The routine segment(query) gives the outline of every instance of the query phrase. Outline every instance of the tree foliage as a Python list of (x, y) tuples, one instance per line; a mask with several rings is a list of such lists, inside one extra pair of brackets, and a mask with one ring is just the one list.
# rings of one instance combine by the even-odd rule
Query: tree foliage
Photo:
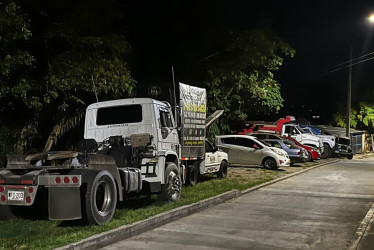
[(230, 39), (224, 50), (212, 57), (205, 65), (207, 73), (206, 80), (202, 83), (208, 90), (209, 107), (212, 111), (223, 108), (226, 112), (226, 121), (221, 122), (223, 131), (229, 131), (229, 125), (239, 121), (243, 121), (250, 115), (277, 113), (283, 105), (283, 101), (280, 90), (281, 86), (274, 78), (274, 74), (282, 64), (285, 56), (293, 57), (296, 51), (288, 44), (283, 41), (269, 30), (253, 29), (254, 30), (245, 31), (238, 34), (231, 33)]
[[(35, 58), (27, 49), (27, 44), (31, 37), (31, 32), (29, 26), (29, 21), (20, 8), (14, 1), (4, 1), (0, 3), (0, 101), (0, 138), (3, 148), (1, 152), (8, 151), (20, 151), (26, 146), (30, 144), (35, 131), (35, 121), (31, 117), (32, 112), (40, 108), (37, 104), (37, 98), (34, 94), (34, 90), (38, 87), (36, 82), (32, 79), (31, 74), (34, 69)], [(18, 110), (24, 111), (17, 115)]]
[[(355, 107), (351, 108), (350, 119), (350, 127), (356, 129), (369, 131), (369, 133), (373, 133), (374, 131), (374, 105), (366, 102), (360, 102), (357, 107)], [(346, 116), (339, 112), (338, 112), (333, 115), (333, 124), (342, 127), (346, 127)]]
[[(85, 108), (89, 104), (96, 101), (96, 97), (101, 100), (132, 96), (136, 82), (131, 75), (129, 66), (127, 61), (131, 47), (124, 36), (113, 33), (101, 33), (96, 30), (89, 32), (81, 25), (70, 25), (68, 20), (54, 20), (51, 12), (51, 18), (43, 29), (37, 29), (38, 36), (33, 38), (30, 26), (30, 21), (15, 2), (11, 0), (7, 4), (0, 4), (1, 10), (0, 16), (1, 34), (0, 38), (1, 50), (0, 74), (1, 78), (0, 97), (1, 108), (0, 112), (2, 131), (0, 135), (0, 140), (7, 143), (7, 147), (2, 149), (1, 152), (26, 152), (35, 146), (39, 151), (48, 139), (45, 150), (49, 150), (51, 143), (56, 141), (60, 136), (81, 123)], [(33, 49), (36, 55), (32, 55)]]

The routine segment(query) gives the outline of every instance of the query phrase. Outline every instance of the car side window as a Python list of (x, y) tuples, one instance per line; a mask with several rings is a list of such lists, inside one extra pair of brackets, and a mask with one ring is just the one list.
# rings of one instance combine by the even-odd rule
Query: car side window
[[(258, 144), (252, 140), (248, 138), (237, 138), (238, 140), (237, 145), (245, 147), (254, 148), (258, 148)], [(256, 145), (257, 145), (257, 147), (253, 146)]]
[(236, 137), (231, 137), (227, 138), (221, 138), (221, 143), (226, 144), (238, 145), (237, 144), (235, 138)]

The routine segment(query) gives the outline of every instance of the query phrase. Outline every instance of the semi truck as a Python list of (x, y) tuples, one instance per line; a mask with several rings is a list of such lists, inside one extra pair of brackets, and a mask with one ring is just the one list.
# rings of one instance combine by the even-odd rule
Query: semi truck
[(157, 194), (160, 200), (174, 202), (180, 199), (182, 184), (186, 182), (195, 182), (196, 173), (216, 172), (219, 177), (226, 177), (229, 163), (226, 155), (213, 159), (211, 152), (205, 153), (206, 123), (206, 90), (180, 83), (180, 109), (173, 109), (169, 103), (147, 98), (124, 99), (93, 103), (87, 107), (85, 116), (84, 137), (75, 151), (53, 151), (27, 155), (8, 154), (7, 168), (0, 169), (0, 219), (8, 219), (15, 215), (13, 211), (20, 207), (33, 207), (43, 205), (47, 207), (49, 220), (71, 220), (82, 219), (88, 224), (105, 224), (112, 219), (118, 201), (122, 201), (132, 194)]
[(320, 150), (321, 154), (321, 158), (327, 158), (328, 156), (326, 153), (326, 146), (324, 146), (323, 139), (318, 137), (314, 135), (304, 133), (302, 129), (297, 125), (293, 123), (295, 121), (295, 117), (291, 116), (287, 116), (284, 118), (280, 118), (277, 122), (273, 123), (262, 122), (258, 121), (254, 122), (246, 122), (248, 126), (237, 134), (246, 134), (256, 132), (264, 132), (278, 134), (284, 136), (288, 136), (293, 138), (302, 144), (314, 147)]

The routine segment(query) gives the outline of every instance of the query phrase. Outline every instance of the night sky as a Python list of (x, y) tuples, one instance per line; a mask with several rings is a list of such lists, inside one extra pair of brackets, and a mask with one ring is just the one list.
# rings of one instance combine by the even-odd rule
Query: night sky
[[(348, 68), (331, 72), (335, 65), (348, 61), (350, 48), (352, 48), (354, 58), (364, 55), (374, 50), (374, 26), (368, 23), (367, 18), (374, 9), (374, 1), (261, 1), (211, 0), (137, 1), (121, 0), (95, 1), (83, 0), (79, 1), (65, 0), (64, 8), (59, 7), (58, 1), (40, 0), (41, 4), (50, 6), (45, 10), (32, 0), (24, 2), (30, 9), (34, 8), (34, 14), (39, 16), (33, 24), (40, 27), (46, 24), (43, 18), (57, 19), (62, 18), (74, 20), (81, 23), (93, 21), (91, 29), (104, 29), (109, 26), (122, 32), (132, 45), (132, 72), (138, 83), (139, 95), (149, 86), (171, 82), (171, 66), (175, 71), (176, 81), (184, 81), (186, 75), (193, 71), (193, 67), (201, 60), (217, 52), (214, 47), (209, 48), (209, 40), (214, 41), (220, 39), (216, 35), (222, 31), (251, 29), (255, 24), (262, 24), (271, 27), (279, 37), (290, 44), (296, 51), (296, 57), (285, 60), (280, 70), (275, 74), (275, 78), (282, 86), (282, 95), (285, 107), (271, 118), (263, 119), (276, 119), (284, 115), (293, 115), (309, 119), (313, 114), (321, 117), (312, 123), (322, 123), (329, 122), (336, 111), (346, 112), (346, 107), (348, 76)], [(352, 105), (362, 101), (373, 103), (374, 85), (374, 59), (354, 66), (352, 84)], [(184, 82), (193, 86), (194, 82)]]
[[(367, 20), (368, 15), (374, 10), (374, 1), (262, 1), (258, 4), (251, 1), (150, 1), (146, 3), (142, 1), (131, 1), (124, 5), (129, 23), (129, 35), (140, 61), (143, 66), (141, 72), (134, 72), (136, 78), (140, 84), (153, 81), (164, 81), (171, 76), (170, 66), (175, 66), (177, 80), (183, 80), (183, 76), (186, 72), (185, 65), (196, 62), (201, 58), (189, 58), (190, 50), (198, 48), (195, 44), (199, 36), (211, 34), (214, 40), (214, 32), (221, 29), (249, 29), (254, 22), (263, 22), (270, 25), (280, 37), (289, 43), (297, 50), (294, 58), (285, 60), (282, 67), (275, 77), (282, 85), (282, 95), (285, 100), (285, 107), (273, 117), (289, 114), (300, 116), (310, 119), (312, 115), (319, 115), (320, 119), (315, 120), (314, 123), (327, 122), (331, 120), (331, 114), (339, 110), (345, 113), (346, 107), (348, 76), (348, 68), (333, 72), (329, 72), (340, 67), (333, 67), (349, 60), (350, 46), (354, 58), (364, 55), (374, 50), (374, 43), (372, 35), (374, 31), (374, 25), (370, 25)], [(353, 67), (352, 88), (352, 105), (365, 100), (371, 102), (374, 88), (372, 81), (374, 74), (374, 61), (367, 61)], [(147, 57), (154, 61), (157, 57), (160, 63), (155, 66), (146, 63)], [(155, 42), (153, 47), (148, 46), (149, 39)]]

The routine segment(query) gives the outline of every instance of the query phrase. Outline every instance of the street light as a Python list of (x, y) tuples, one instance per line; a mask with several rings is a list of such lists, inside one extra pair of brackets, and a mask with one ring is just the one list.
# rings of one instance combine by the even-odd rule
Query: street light
[(369, 14), (371, 15), (367, 18), (370, 23), (374, 24), (374, 12), (373, 14)]

